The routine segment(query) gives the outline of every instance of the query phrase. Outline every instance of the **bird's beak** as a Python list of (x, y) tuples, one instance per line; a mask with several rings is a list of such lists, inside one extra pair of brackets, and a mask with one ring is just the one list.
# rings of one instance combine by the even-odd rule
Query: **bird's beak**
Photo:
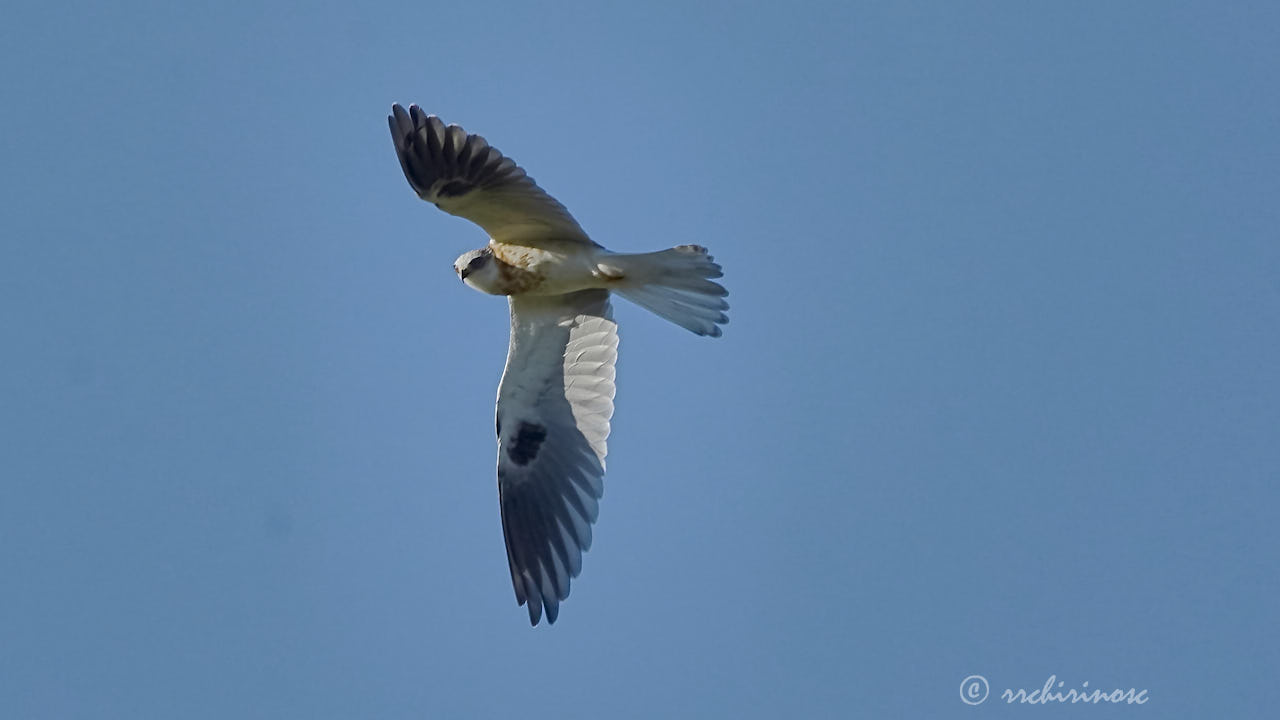
[(465, 267), (456, 270), (458, 273), (461, 279), (465, 280), (470, 273), (470, 267)]

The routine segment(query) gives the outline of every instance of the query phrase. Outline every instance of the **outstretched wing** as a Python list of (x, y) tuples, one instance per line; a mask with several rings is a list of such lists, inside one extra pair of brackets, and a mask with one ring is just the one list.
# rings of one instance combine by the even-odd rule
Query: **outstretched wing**
[(588, 290), (555, 297), (510, 297), (512, 331), (508, 359), (499, 390), (497, 407), (498, 479), (502, 522), (511, 576), (518, 604), (527, 605), (532, 625), (537, 625), (544, 609), (549, 623), (557, 619), (559, 603), (568, 597), (571, 579), (581, 572), (582, 553), (591, 545), (591, 524), (596, 520), (603, 487), (607, 438), (612, 414), (618, 338), (607, 290)]
[(481, 226), (495, 242), (536, 247), (542, 241), (572, 241), (593, 244), (566, 208), (539, 187), (516, 163), (488, 144), (482, 136), (468, 133), (457, 125), (445, 126), (437, 116), (425, 114), (417, 105), (411, 105), (408, 111), (396, 103), (388, 119), (393, 142), (407, 180), (420, 197), (448, 213), (465, 218)]

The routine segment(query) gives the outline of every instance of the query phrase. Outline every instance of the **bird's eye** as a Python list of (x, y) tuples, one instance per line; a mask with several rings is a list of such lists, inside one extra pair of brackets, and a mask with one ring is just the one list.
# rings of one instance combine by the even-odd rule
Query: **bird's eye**
[(485, 260), (486, 260), (485, 256), (478, 256), (471, 260), (468, 264), (469, 269), (473, 270), (477, 269), (484, 264)]

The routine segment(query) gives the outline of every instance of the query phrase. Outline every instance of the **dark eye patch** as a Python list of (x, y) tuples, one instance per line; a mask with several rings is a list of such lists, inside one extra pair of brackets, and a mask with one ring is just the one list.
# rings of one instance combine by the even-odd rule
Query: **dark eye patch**
[(482, 255), (474, 258), (468, 263), (468, 269), (474, 270), (478, 268), (484, 264), (487, 259), (487, 256)]

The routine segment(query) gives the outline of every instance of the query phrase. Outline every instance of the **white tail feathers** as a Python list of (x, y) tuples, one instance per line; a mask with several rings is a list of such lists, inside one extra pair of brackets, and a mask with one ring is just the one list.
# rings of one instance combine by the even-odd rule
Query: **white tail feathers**
[(668, 250), (641, 254), (611, 254), (601, 264), (601, 269), (606, 275), (619, 278), (618, 283), (611, 288), (623, 297), (696, 334), (717, 337), (723, 333), (719, 326), (729, 322), (725, 312), (729, 306), (724, 297), (728, 294), (725, 288), (711, 279), (723, 276), (721, 268), (702, 246), (683, 245)]

